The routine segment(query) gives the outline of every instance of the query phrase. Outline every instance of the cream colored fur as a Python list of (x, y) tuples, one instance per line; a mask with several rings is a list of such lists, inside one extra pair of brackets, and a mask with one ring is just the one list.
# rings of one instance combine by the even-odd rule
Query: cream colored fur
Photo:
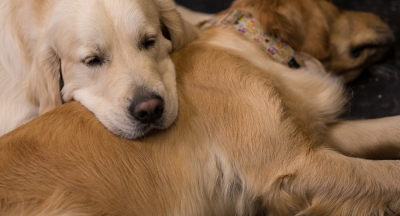
[[(175, 119), (178, 111), (174, 67), (169, 55), (172, 49), (177, 49), (195, 38), (197, 34), (195, 29), (181, 20), (172, 0), (154, 0), (74, 1), (36, 0), (27, 2), (22, 0), (5, 0), (0, 3), (0, 24), (2, 28), (0, 35), (0, 136), (39, 115), (73, 99), (79, 101), (95, 114), (98, 119), (111, 131), (126, 138), (137, 138), (154, 128), (167, 128)], [(159, 124), (143, 126), (129, 115), (128, 107), (137, 97), (144, 94), (156, 95), (164, 100), (165, 108)], [(167, 28), (172, 41), (166, 39), (162, 33), (162, 28)], [(153, 40), (155, 44), (147, 48), (141, 47), (149, 40)], [(60, 93), (60, 74), (62, 74), (64, 86)], [(92, 59), (95, 63), (92, 67), (88, 64)]]
[[(113, 134), (104, 128), (91, 112), (77, 102), (68, 103), (41, 116), (0, 138), (0, 215), (192, 215), (371, 215), (400, 215), (400, 161), (390, 160), (377, 161), (358, 158), (366, 155), (366, 149), (376, 149), (374, 157), (387, 157), (378, 148), (391, 149), (397, 156), (400, 142), (398, 117), (376, 120), (347, 122), (336, 119), (346, 101), (340, 79), (325, 72), (321, 64), (307, 55), (302, 55), (306, 62), (305, 68), (295, 70), (274, 62), (254, 44), (227, 27), (215, 27), (202, 32), (198, 40), (173, 53), (172, 58), (176, 67), (180, 111), (176, 122), (168, 129), (150, 134), (139, 140), (126, 140)], [(381, 141), (387, 141), (386, 145), (381, 146)], [(343, 155), (350, 152), (353, 157)]]

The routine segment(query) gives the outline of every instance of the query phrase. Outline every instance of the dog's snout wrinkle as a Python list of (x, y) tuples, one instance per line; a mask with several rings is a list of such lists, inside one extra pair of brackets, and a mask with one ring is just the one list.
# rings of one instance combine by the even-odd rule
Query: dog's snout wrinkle
[(143, 98), (132, 103), (129, 109), (129, 110), (131, 114), (134, 118), (142, 123), (150, 124), (153, 123), (162, 117), (164, 110), (164, 101), (159, 97), (155, 97), (151, 98)]

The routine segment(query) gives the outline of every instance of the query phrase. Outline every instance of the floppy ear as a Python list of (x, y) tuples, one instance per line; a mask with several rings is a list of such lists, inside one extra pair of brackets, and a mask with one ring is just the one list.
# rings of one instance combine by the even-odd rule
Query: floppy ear
[(53, 49), (49, 46), (45, 45), (39, 51), (34, 58), (32, 67), (30, 71), (25, 84), (27, 92), (27, 96), (30, 101), (39, 106), (39, 115), (44, 113), (62, 104), (60, 89), (60, 73), (61, 63), (59, 58)]
[(301, 51), (310, 55), (317, 59), (321, 60), (329, 57), (329, 36), (330, 38), (329, 30), (329, 26), (325, 17), (322, 13), (318, 5), (313, 1), (301, 0), (303, 1), (292, 1), (292, 4), (281, 5), (277, 10), (275, 16), (275, 23), (272, 25), (274, 29), (281, 38), (286, 41), (297, 50)]
[(171, 0), (155, 0), (158, 7), (161, 15), (160, 17), (161, 23), (166, 29), (162, 32), (166, 37), (172, 41), (172, 45), (174, 50), (180, 48), (194, 40), (198, 37), (199, 32), (197, 28), (182, 19), (176, 8), (176, 4)]
[(250, 8), (254, 16), (260, 21), (262, 25), (268, 33), (279, 37), (296, 50), (304, 52), (320, 60), (329, 56), (329, 27), (327, 22), (317, 3), (312, 0), (306, 0), (268, 1), (238, 0), (231, 6), (234, 8)]

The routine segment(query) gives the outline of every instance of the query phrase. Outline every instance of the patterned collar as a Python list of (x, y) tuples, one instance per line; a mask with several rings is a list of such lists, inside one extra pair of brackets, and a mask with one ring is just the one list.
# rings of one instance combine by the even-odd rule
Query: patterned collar
[(269, 35), (263, 29), (263, 28), (256, 24), (255, 20), (249, 15), (241, 11), (235, 10), (227, 14), (218, 15), (214, 17), (210, 20), (202, 24), (201, 28), (204, 29), (214, 26), (219, 25), (231, 25), (241, 34), (246, 38), (250, 40), (256, 41), (260, 46), (274, 61), (279, 62), (291, 68), (297, 69), (303, 66), (305, 64), (302, 60), (298, 55), (287, 43), (283, 42), (280, 38)]

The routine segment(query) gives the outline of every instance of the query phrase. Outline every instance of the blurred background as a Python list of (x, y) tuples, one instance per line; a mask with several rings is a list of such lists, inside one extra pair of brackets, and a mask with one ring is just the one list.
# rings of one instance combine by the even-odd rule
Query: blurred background
[[(375, 118), (396, 115), (400, 115), (400, 0), (331, 0), (335, 5), (342, 9), (370, 12), (377, 14), (386, 22), (390, 25), (396, 36), (396, 42), (388, 56), (382, 61), (365, 70), (358, 79), (347, 85), (348, 91), (351, 98), (347, 111), (343, 114), (343, 118), (350, 119), (354, 119)], [(230, 6), (233, 0), (176, 0), (177, 3), (193, 10), (209, 13), (216, 13)]]

